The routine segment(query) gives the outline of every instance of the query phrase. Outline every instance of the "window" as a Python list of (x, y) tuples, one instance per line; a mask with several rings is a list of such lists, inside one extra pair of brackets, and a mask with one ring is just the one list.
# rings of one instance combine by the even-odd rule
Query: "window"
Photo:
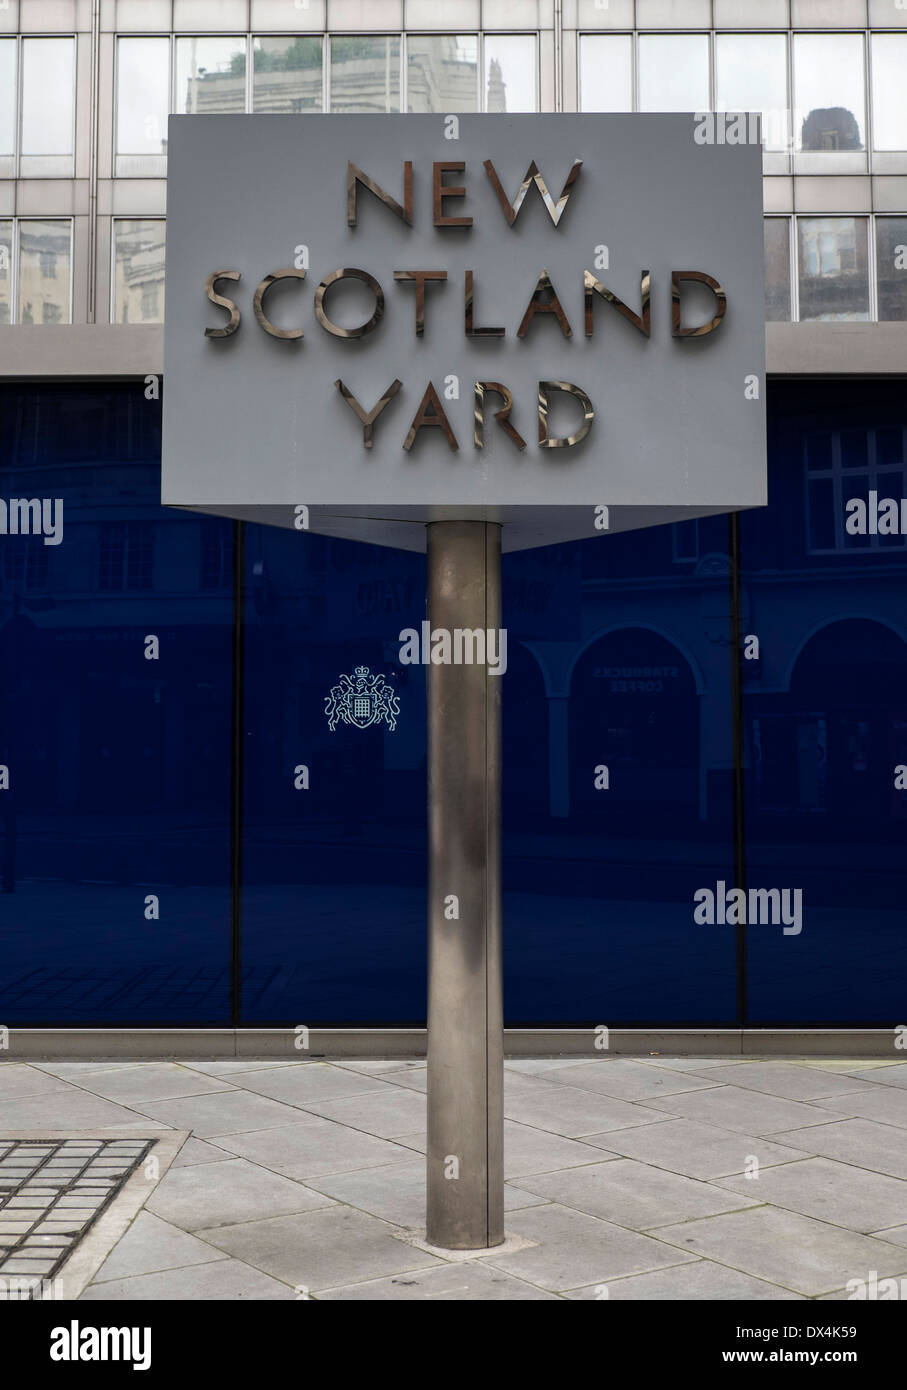
[(0, 222), (0, 325), (9, 324), (11, 320), (13, 273), (12, 263), (13, 247), (13, 222), (8, 220)]
[(69, 323), (71, 319), (71, 221), (67, 219), (40, 221), (22, 220), (18, 222), (18, 292), (18, 322), (25, 324)]
[[(803, 439), (803, 456), (806, 485), (807, 551), (812, 554), (905, 549), (907, 540), (898, 528), (891, 534), (878, 534), (878, 519), (874, 514), (876, 501), (881, 511), (884, 499), (901, 499), (903, 495), (905, 467), (904, 427), (898, 426), (876, 429), (854, 428), (806, 432)], [(868, 521), (857, 530), (858, 510), (851, 504), (863, 502)], [(848, 530), (846, 524), (851, 517), (854, 530)], [(870, 500), (869, 491), (875, 492), (876, 497)]]
[(907, 151), (907, 102), (904, 88), (907, 75), (907, 33), (871, 35), (872, 84), (873, 146), (878, 151)]
[(120, 176), (163, 173), (163, 169), (153, 162), (166, 154), (167, 119), (169, 110), (170, 42), (168, 38), (119, 38), (117, 46), (116, 173)]
[(20, 173), (31, 176), (66, 176), (72, 173), (74, 110), (74, 41), (70, 38), (27, 38), (22, 40), (21, 151), (22, 161)]
[(46, 590), (48, 577), (48, 549), (45, 545), (43, 537), (31, 536), (20, 536), (11, 541), (5, 541), (2, 549), (4, 586), (8, 589), (27, 590)]
[(99, 588), (104, 591), (147, 590), (152, 587), (152, 529), (150, 523), (139, 521), (105, 522), (100, 525)]
[(632, 85), (632, 37), (628, 35), (583, 35), (580, 40), (580, 109), (585, 112), (630, 112), (633, 108)]
[(163, 321), (164, 302), (165, 220), (115, 220), (114, 222), (113, 291), (112, 322), (123, 324), (138, 323), (159, 323)]
[(220, 520), (203, 519), (200, 524), (201, 535), (200, 586), (203, 590), (222, 589), (232, 584), (233, 549), (232, 530), (225, 528)]
[(489, 35), (484, 36), (484, 110), (489, 113), (519, 112), (534, 112), (538, 110), (538, 96), (536, 38), (532, 35)]
[(897, 217), (877, 217), (876, 222), (876, 269), (878, 285), (878, 316), (880, 320), (907, 320), (907, 216)]
[(330, 111), (344, 113), (387, 113), (400, 111), (400, 39), (396, 36), (337, 36), (330, 39)]
[(766, 321), (789, 321), (791, 316), (790, 253), (790, 220), (782, 217), (764, 218), (765, 290)]
[(294, 37), (260, 37), (253, 40), (253, 112), (294, 113), (323, 110), (323, 42), (320, 36), (301, 35)]
[(862, 36), (855, 34), (795, 34), (794, 39), (794, 125), (795, 147), (798, 151), (826, 153), (863, 151), (865, 143), (864, 49)]
[[(427, 36), (415, 35), (407, 39), (408, 107), (409, 112), (474, 112), (478, 110), (478, 41), (476, 36), (436, 35)], [(499, 73), (494, 100), (499, 101), (503, 96), (502, 80)]]
[(671, 528), (672, 538), (672, 556), (674, 563), (693, 563), (698, 561), (700, 554), (699, 523), (698, 519), (693, 519), (688, 521), (672, 524)]
[(716, 109), (720, 111), (760, 111), (762, 115), (762, 134), (764, 147), (769, 150), (787, 150), (790, 138), (787, 92), (787, 37), (782, 34), (721, 34), (716, 36)]
[(862, 217), (824, 218), (799, 218), (798, 226), (800, 320), (848, 321), (869, 319), (869, 285), (867, 219)]
[(0, 43), (0, 171), (11, 176), (14, 171), (12, 160), (15, 154), (16, 112), (16, 67), (17, 43), (14, 38), (1, 38)]
[(176, 40), (176, 78), (175, 111), (180, 113), (203, 114), (242, 112), (246, 111), (246, 37), (205, 36), (201, 37), (181, 37)]
[(696, 112), (710, 109), (709, 57), (709, 37), (704, 35), (640, 35), (639, 42), (639, 110), (647, 112)]

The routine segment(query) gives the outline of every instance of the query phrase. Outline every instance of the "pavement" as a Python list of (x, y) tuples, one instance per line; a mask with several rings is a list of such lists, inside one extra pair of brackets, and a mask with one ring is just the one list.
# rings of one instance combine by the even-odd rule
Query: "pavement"
[(485, 1252), (444, 1252), (425, 1245), (424, 1223), (425, 1063), (401, 1060), (0, 1063), (0, 1141), (43, 1133), (162, 1137), (173, 1152), (139, 1208), (105, 1225), (109, 1234), (79, 1295), (82, 1300), (540, 1300), (544, 1299), (749, 1300), (849, 1299), (857, 1281), (907, 1280), (907, 1061), (872, 1059), (647, 1058), (535, 1058), (507, 1061), (505, 1079), (506, 1244)]

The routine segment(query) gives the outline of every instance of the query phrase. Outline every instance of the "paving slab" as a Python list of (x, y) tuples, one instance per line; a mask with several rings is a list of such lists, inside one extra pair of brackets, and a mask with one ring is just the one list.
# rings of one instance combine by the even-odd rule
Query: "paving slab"
[(903, 1130), (898, 1127), (860, 1118), (853, 1118), (778, 1133), (773, 1136), (775, 1141), (822, 1156), (891, 1176), (907, 1179), (907, 1150)]
[(137, 1103), (226, 1091), (233, 1089), (228, 1083), (175, 1063), (157, 1062), (118, 1071), (102, 1071), (95, 1074), (82, 1074), (78, 1079), (78, 1085), (88, 1092), (127, 1105)]
[(176, 1168), (206, 1163), (221, 1162), (225, 1157), (225, 1151), (206, 1141), (194, 1138), (189, 1138), (184, 1145), (171, 1167)]
[[(572, 1166), (588, 1163), (601, 1163), (604, 1151), (598, 1146), (593, 1146), (508, 1120), (504, 1121), (504, 1174), (506, 1179), (514, 1179), (524, 1175), (555, 1171)], [(425, 1152), (427, 1145), (425, 1133), (396, 1137), (395, 1142)]]
[(904, 1251), (881, 1240), (844, 1230), (799, 1214), (762, 1205), (739, 1212), (658, 1228), (658, 1238), (690, 1253), (714, 1258), (754, 1276), (811, 1297), (840, 1288), (847, 1280), (873, 1270), (888, 1277), (907, 1267)]
[(8, 1062), (0, 1062), (0, 1102), (23, 1097), (28, 1097), (67, 1090), (67, 1084), (65, 1080), (43, 1071), (31, 1065)]
[(709, 1068), (707, 1075), (715, 1084), (725, 1083), (796, 1101), (819, 1100), (823, 1098), (856, 1094), (872, 1084), (850, 1076), (841, 1076), (826, 1069), (812, 1069), (781, 1061), (754, 1061), (727, 1067)]
[(512, 1213), (507, 1223), (509, 1231), (535, 1241), (535, 1246), (507, 1255), (489, 1255), (484, 1262), (553, 1291), (559, 1291), (683, 1262), (685, 1253), (652, 1238), (557, 1204), (547, 1205)]
[[(13, 1133), (19, 1130), (84, 1130), (131, 1124), (147, 1131), (147, 1118), (142, 1114), (68, 1084), (64, 1089), (0, 1102), (0, 1132)], [(190, 1128), (174, 1123), (171, 1127)]]
[(223, 1136), (217, 1141), (224, 1150), (237, 1154), (287, 1177), (303, 1180), (311, 1177), (403, 1161), (408, 1155), (408, 1148), (316, 1117), (301, 1120), (299, 1111), (293, 1111), (295, 1123), (278, 1127)]
[(307, 1101), (304, 1106), (306, 1113), (313, 1114), (379, 1137), (391, 1139), (398, 1134), (424, 1128), (427, 1122), (425, 1097), (417, 1092), (395, 1087), (385, 1087), (380, 1091), (374, 1091), (341, 1099)]
[(665, 1269), (609, 1281), (605, 1285), (597, 1284), (569, 1291), (565, 1296), (574, 1300), (599, 1300), (606, 1296), (609, 1301), (632, 1301), (701, 1300), (716, 1301), (765, 1300), (804, 1301), (800, 1294), (709, 1260), (699, 1260)]
[[(334, 1199), (409, 1230), (425, 1229), (426, 1181), (424, 1158), (419, 1157), (405, 1162), (308, 1180), (307, 1186)], [(505, 1212), (543, 1203), (547, 1199), (505, 1183)]]
[(81, 1295), (81, 1301), (183, 1301), (189, 1303), (201, 1301), (260, 1301), (293, 1300), (296, 1296), (291, 1287), (238, 1260), (227, 1259), (133, 1277), (91, 1284)]
[(907, 1181), (861, 1169), (822, 1157), (804, 1159), (768, 1168), (751, 1180), (743, 1177), (720, 1179), (720, 1186), (758, 1198), (763, 1202), (863, 1233), (870, 1233), (885, 1225), (896, 1225), (907, 1221)]
[(772, 1164), (793, 1161), (805, 1157), (801, 1150), (779, 1144), (760, 1136), (731, 1131), (683, 1119), (665, 1119), (663, 1123), (586, 1137), (585, 1143), (600, 1145), (606, 1150), (693, 1178), (708, 1180), (745, 1172), (755, 1157), (761, 1168)]
[(287, 1066), (274, 1071), (260, 1070), (244, 1076), (242, 1084), (245, 1090), (293, 1105), (306, 1107), (309, 1102), (361, 1095), (370, 1092), (382, 1092), (385, 1084), (380, 1076), (370, 1073), (363, 1075), (348, 1069), (321, 1062), (311, 1062), (300, 1066)]
[(297, 1122), (301, 1117), (298, 1109), (244, 1089), (232, 1088), (225, 1091), (210, 1095), (177, 1098), (167, 1101), (137, 1103), (134, 1108), (143, 1114), (172, 1126), (190, 1130), (198, 1137), (217, 1137), (272, 1128)]
[(231, 1224), (255, 1219), (304, 1211), (331, 1204), (331, 1198), (310, 1190), (298, 1182), (279, 1175), (245, 1159), (224, 1157), (223, 1162), (172, 1169), (161, 1181), (148, 1201), (147, 1209), (174, 1225), (188, 1231), (210, 1226)]
[(751, 1192), (742, 1195), (630, 1159), (615, 1160), (519, 1180), (518, 1185), (537, 1195), (622, 1226), (644, 1231), (655, 1226), (729, 1211), (741, 1206), (756, 1205), (756, 1200)]
[(228, 1259), (224, 1253), (146, 1210), (141, 1210), (95, 1276), (94, 1283), (120, 1279)]
[(552, 1083), (549, 1077), (562, 1075), (560, 1071), (547, 1073), (544, 1077), (523, 1077), (509, 1086), (505, 1078), (504, 1099), (504, 1114), (509, 1119), (566, 1137), (579, 1138), (586, 1134), (603, 1132), (660, 1122), (663, 1117), (660, 1112), (597, 1093), (590, 1089)]
[(316, 1295), (319, 1301), (520, 1301), (557, 1300), (558, 1296), (478, 1261), (449, 1265), (330, 1289)]
[(627, 1101), (645, 1100), (667, 1095), (707, 1089), (717, 1083), (686, 1071), (677, 1072), (629, 1059), (606, 1059), (599, 1061), (591, 1061), (546, 1073), (546, 1080), (598, 1092)]
[(898, 1085), (873, 1084), (871, 1088), (864, 1088), (859, 1092), (823, 1099), (823, 1106), (845, 1115), (849, 1118), (860, 1117), (907, 1129), (907, 1090)]
[(200, 1231), (201, 1238), (258, 1269), (289, 1284), (313, 1291), (356, 1281), (421, 1269), (443, 1262), (395, 1237), (393, 1226), (367, 1214), (338, 1205), (320, 1210)]
[(731, 1085), (712, 1086), (707, 1090), (680, 1094), (649, 1100), (647, 1104), (662, 1111), (730, 1130), (751, 1134), (776, 1135), (778, 1131), (804, 1127), (813, 1124), (818, 1125), (828, 1120), (831, 1113), (818, 1105), (783, 1099)]

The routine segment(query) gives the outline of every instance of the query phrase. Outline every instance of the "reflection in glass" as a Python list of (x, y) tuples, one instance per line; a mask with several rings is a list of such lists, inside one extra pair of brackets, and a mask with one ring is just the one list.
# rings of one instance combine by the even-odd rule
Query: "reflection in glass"
[(27, 155), (71, 155), (73, 150), (73, 40), (68, 38), (27, 38), (22, 42), (22, 154)]
[[(438, 35), (409, 37), (407, 45), (408, 61), (408, 108), (410, 112), (473, 112), (478, 110), (478, 39), (474, 36)], [(498, 104), (503, 98), (502, 79), (498, 71), (493, 99)], [(499, 104), (492, 109), (501, 109)]]
[(323, 42), (320, 36), (301, 35), (294, 37), (255, 37), (253, 48), (253, 112), (297, 113), (323, 110)]
[(176, 42), (176, 112), (193, 114), (245, 112), (246, 50), (245, 37), (179, 37)]
[(336, 36), (330, 40), (330, 108), (333, 113), (387, 113), (400, 111), (400, 39), (396, 36)]
[(651, 112), (692, 112), (708, 110), (710, 106), (709, 83), (709, 40), (707, 35), (642, 35), (639, 39), (639, 110)]
[(632, 112), (632, 38), (628, 35), (583, 35), (580, 40), (580, 109), (585, 112)]
[(531, 35), (504, 35), (488, 34), (484, 40), (485, 86), (485, 111), (489, 113), (512, 112), (534, 112), (538, 109), (536, 37)]
[(16, 39), (3, 37), (0, 41), (0, 157), (15, 154), (16, 104)]
[(796, 149), (804, 151), (857, 151), (864, 149), (865, 105), (863, 62), (863, 37), (856, 34), (797, 34), (794, 38), (794, 118)]
[(42, 221), (19, 221), (18, 290), (19, 322), (25, 324), (53, 324), (70, 322), (71, 238), (71, 221), (67, 219)]
[(866, 218), (802, 218), (798, 219), (799, 316), (801, 320), (865, 320), (869, 318), (868, 239)]
[(789, 116), (787, 94), (787, 39), (783, 34), (721, 34), (716, 36), (716, 109), (720, 111), (761, 111), (763, 146), (769, 150), (784, 150), (789, 146)]
[(876, 219), (876, 271), (878, 283), (878, 318), (886, 321), (907, 319), (907, 217), (880, 217)]
[(165, 220), (118, 220), (114, 220), (114, 304), (113, 321), (122, 324), (163, 322), (164, 308)]
[(873, 145), (876, 150), (907, 150), (907, 100), (905, 96), (905, 80), (907, 76), (907, 33), (871, 35), (872, 82)]
[(787, 218), (764, 218), (765, 294), (765, 313), (767, 321), (789, 321), (791, 316), (790, 251), (790, 224)]
[(117, 92), (116, 149), (118, 154), (160, 155), (166, 153), (167, 121), (169, 106), (169, 40), (165, 38), (119, 38), (117, 48)]
[(0, 324), (8, 324), (11, 320), (12, 273), (12, 240), (13, 224), (11, 220), (0, 221)]

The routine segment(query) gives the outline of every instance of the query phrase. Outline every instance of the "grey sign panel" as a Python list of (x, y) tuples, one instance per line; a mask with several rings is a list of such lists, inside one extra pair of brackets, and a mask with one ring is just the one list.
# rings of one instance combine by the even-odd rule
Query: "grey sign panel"
[[(612, 531), (765, 504), (765, 393), (761, 151), (757, 143), (733, 143), (720, 118), (705, 133), (692, 115), (175, 116), (169, 126), (163, 480), (164, 503), (299, 528), (302, 505), (310, 529), (423, 549), (425, 519), (501, 519), (506, 549), (594, 535), (602, 506)], [(524, 448), (494, 419), (506, 401), (489, 386), (483, 390), (483, 448), (475, 448), (476, 382), (504, 385), (513, 399), (509, 419)], [(703, 326), (720, 312), (721, 295), (685, 273), (702, 272), (726, 295), (726, 313), (711, 333), (674, 336), (672, 307), (682, 330)], [(226, 335), (205, 335), (231, 326), (231, 311), (206, 297), (206, 281), (215, 271), (239, 273), (213, 283), (212, 292), (235, 304), (239, 327)], [(589, 430), (576, 445), (540, 447), (540, 382), (549, 441)], [(366, 415), (388, 395), (370, 430), (371, 448), (351, 395)], [(349, 164), (355, 168), (355, 225), (349, 225)], [(649, 333), (644, 330), (642, 276), (649, 273)], [(513, 206), (532, 165), (537, 169), (514, 216)], [(376, 326), (355, 337), (341, 334), (367, 325), (384, 302)], [(402, 272), (443, 273), (420, 283)], [(419, 298), (424, 299), (423, 332), (416, 332)], [(469, 219), (469, 225), (435, 225), (441, 219)]]

